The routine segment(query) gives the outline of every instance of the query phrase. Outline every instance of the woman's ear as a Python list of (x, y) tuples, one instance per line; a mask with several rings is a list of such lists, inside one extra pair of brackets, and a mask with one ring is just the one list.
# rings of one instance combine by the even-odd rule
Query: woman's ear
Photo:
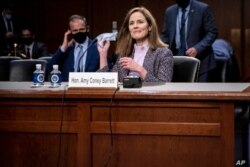
[(152, 26), (149, 26), (148, 31), (150, 32), (152, 30)]

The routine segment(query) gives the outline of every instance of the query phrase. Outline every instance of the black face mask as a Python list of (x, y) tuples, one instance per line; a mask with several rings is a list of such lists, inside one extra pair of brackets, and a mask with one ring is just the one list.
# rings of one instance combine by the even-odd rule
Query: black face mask
[(190, 1), (191, 0), (176, 0), (176, 2), (180, 7), (184, 9), (185, 8), (189, 5)]
[(87, 32), (79, 32), (75, 34), (73, 34), (73, 39), (78, 43), (82, 43), (86, 40), (87, 34)]
[(22, 38), (22, 43), (25, 45), (31, 45), (33, 41), (33, 38), (31, 37), (27, 37), (29, 38)]

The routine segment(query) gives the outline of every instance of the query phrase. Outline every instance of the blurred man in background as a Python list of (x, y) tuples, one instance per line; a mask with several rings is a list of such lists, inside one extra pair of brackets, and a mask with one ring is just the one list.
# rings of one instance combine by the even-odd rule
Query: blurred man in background
[(28, 59), (36, 59), (41, 57), (45, 57), (49, 56), (48, 52), (47, 47), (44, 43), (41, 42), (36, 40), (35, 37), (35, 36), (31, 27), (26, 27), (22, 29), (21, 34), (20, 44), (20, 48), (22, 52), (22, 57)]
[(18, 37), (20, 33), (21, 28), (24, 22), (17, 18), (17, 17), (15, 14), (15, 10), (14, 3), (10, 1), (2, 1), (3, 6), (0, 21), (0, 52), (1, 56), (7, 55), (9, 54), (13, 54), (14, 50), (19, 46), (15, 45), (17, 44)]

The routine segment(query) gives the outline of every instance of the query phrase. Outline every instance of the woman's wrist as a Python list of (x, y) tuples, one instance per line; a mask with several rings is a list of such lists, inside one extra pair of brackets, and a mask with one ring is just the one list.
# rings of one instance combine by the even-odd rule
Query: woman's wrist
[(144, 80), (146, 76), (147, 72), (145, 68), (141, 66), (139, 67), (139, 71), (138, 71), (142, 79)]

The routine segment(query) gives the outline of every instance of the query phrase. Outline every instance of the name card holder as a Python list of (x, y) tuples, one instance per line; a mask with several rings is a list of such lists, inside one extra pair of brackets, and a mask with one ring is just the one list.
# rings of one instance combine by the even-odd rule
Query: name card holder
[(69, 75), (69, 80), (68, 84), (69, 88), (115, 88), (115, 90), (118, 86), (118, 73), (116, 72), (70, 72)]

